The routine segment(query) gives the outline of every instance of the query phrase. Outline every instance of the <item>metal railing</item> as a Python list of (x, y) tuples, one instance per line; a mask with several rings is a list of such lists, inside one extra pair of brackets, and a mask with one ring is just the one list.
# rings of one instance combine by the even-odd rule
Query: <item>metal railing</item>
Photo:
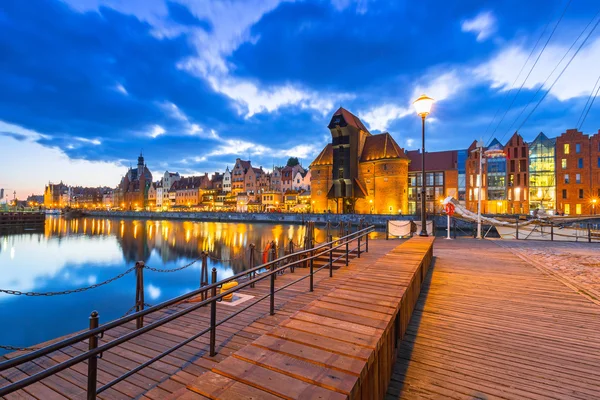
[[(94, 399), (99, 394), (201, 336), (210, 332), (209, 353), (213, 357), (216, 353), (216, 331), (219, 326), (264, 300), (270, 298), (269, 315), (275, 315), (275, 294), (308, 278), (310, 292), (314, 290), (313, 274), (325, 268), (329, 267), (329, 276), (333, 277), (333, 264), (342, 258), (347, 266), (349, 262), (349, 254), (355, 251), (359, 259), (362, 252), (368, 252), (369, 242), (369, 234), (375, 230), (373, 225), (333, 240), (330, 234), (327, 242), (313, 247), (280, 257), (220, 281), (216, 283), (217, 269), (212, 268), (212, 283), (201, 288), (148, 308), (123, 317), (103, 325), (99, 325), (99, 314), (94, 310), (89, 317), (89, 330), (83, 332), (31, 352), (0, 363), (0, 371), (18, 367), (25, 363), (32, 361), (81, 342), (88, 340), (88, 350), (84, 352), (23, 379), (0, 388), (0, 397), (24, 388), (43, 379), (56, 374), (81, 362), (88, 361), (87, 387), (87, 399)], [(98, 359), (102, 358), (102, 353), (200, 308), (205, 306), (210, 306), (210, 326), (200, 331), (97, 389)], [(270, 278), (269, 293), (258, 298), (246, 306), (218, 321), (216, 313), (216, 305), (222, 298), (247, 287), (253, 287), (257, 282)], [(143, 317), (162, 309), (176, 305), (188, 299), (199, 296), (205, 296), (208, 292), (212, 295), (188, 307), (163, 317), (145, 326), (139, 323)], [(309, 273), (275, 289), (275, 276), (289, 268), (308, 264)], [(103, 344), (98, 344), (105, 332), (135, 320), (137, 329)], [(240, 280), (250, 277), (231, 289), (217, 293), (217, 288), (227, 282), (234, 280)], [(314, 260), (328, 254), (328, 261), (322, 266), (315, 269)], [(334, 259), (334, 251), (342, 248), (341, 254)], [(356, 242), (356, 247), (350, 249), (350, 244)]]

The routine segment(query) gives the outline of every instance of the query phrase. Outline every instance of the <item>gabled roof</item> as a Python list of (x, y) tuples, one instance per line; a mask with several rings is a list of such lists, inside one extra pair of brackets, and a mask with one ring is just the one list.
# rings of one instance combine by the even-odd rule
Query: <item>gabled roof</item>
[[(458, 150), (448, 150), (450, 151), (426, 152), (425, 163), (426, 171), (437, 171), (454, 170), (458, 168)], [(421, 171), (422, 167), (422, 154), (420, 150), (413, 150), (411, 151), (407, 151), (406, 154), (410, 160), (409, 168), (409, 172), (417, 171)]]
[(360, 119), (350, 112), (342, 107), (341, 107), (333, 114), (332, 119), (328, 127), (330, 129), (339, 124), (335, 122), (337, 116), (341, 116), (344, 120), (340, 122), (344, 122), (347, 124), (355, 127), (368, 133), (370, 133)]
[(325, 147), (312, 163), (311, 166), (328, 165), (332, 165), (333, 163), (333, 147), (331, 143), (330, 143), (325, 146)]
[(239, 159), (240, 166), (246, 170), (246, 171), (251, 168), (251, 162), (249, 161)]
[(385, 159), (408, 159), (408, 158), (403, 149), (399, 147), (396, 142), (390, 134), (386, 132), (386, 133), (379, 134), (366, 137), (365, 142), (361, 156), (361, 162)]

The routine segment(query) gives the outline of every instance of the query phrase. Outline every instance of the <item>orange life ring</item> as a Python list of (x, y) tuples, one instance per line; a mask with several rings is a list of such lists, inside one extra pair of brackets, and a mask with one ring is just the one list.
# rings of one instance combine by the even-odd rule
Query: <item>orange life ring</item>
[(268, 262), (269, 256), (269, 252), (271, 248), (271, 243), (269, 242), (266, 246), (264, 251), (263, 254), (263, 264), (265, 264)]

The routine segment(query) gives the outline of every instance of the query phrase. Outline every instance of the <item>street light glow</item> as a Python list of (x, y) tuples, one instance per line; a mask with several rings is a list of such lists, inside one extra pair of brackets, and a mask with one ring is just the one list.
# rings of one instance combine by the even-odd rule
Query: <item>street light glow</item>
[(414, 101), (413, 104), (415, 108), (418, 115), (424, 118), (425, 117), (430, 114), (430, 113), (434, 99), (431, 98), (424, 94), (422, 94), (419, 98)]

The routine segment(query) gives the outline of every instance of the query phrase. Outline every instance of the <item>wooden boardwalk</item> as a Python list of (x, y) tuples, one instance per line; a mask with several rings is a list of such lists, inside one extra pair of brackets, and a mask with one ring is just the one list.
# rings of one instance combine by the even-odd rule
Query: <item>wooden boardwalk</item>
[(477, 241), (473, 239), (460, 239), (454, 241), (436, 240), (435, 259), (431, 274), (424, 287), (406, 334), (400, 348), (386, 399), (600, 399), (600, 307), (536, 267), (527, 263), (494, 241)]
[[(276, 294), (276, 315), (269, 316), (269, 300), (265, 300), (217, 328), (217, 354), (214, 358), (208, 355), (209, 334), (204, 335), (152, 365), (100, 394), (98, 398), (109, 399), (142, 398), (147, 399), (163, 399), (186, 386), (233, 354), (275, 327), (312, 301), (327, 294), (336, 288), (338, 284), (364, 266), (377, 260), (398, 245), (398, 241), (372, 240), (369, 244), (369, 253), (363, 253), (360, 259), (351, 260), (349, 267), (342, 266), (342, 262), (337, 262), (333, 278), (329, 278), (328, 269), (315, 273), (315, 292), (308, 292), (308, 278)], [(147, 360), (208, 326), (209, 322), (209, 308), (202, 308), (175, 320), (106, 352), (99, 361), (98, 388)], [(17, 392), (7, 395), (5, 399), (84, 399), (87, 380), (87, 363), (81, 363), (73, 367)], [(16, 381), (81, 353), (87, 349), (87, 345), (82, 343), (63, 352), (57, 351), (49, 356), (0, 373), (0, 386)], [(128, 325), (109, 331), (99, 343), (105, 343), (135, 329), (135, 321)], [(282, 286), (309, 272), (304, 268), (297, 268), (295, 272), (277, 276), (276, 287)], [(241, 293), (257, 297), (268, 293), (270, 282), (266, 279), (252, 288), (243, 289)], [(246, 303), (234, 306), (218, 302), (217, 311), (217, 321), (243, 307)], [(186, 304), (151, 315), (145, 322), (150, 323), (163, 315), (175, 312)], [(13, 357), (19, 353), (12, 353), (6, 357)]]
[(432, 259), (432, 238), (413, 238), (378, 258), (355, 260), (353, 272), (334, 278), (335, 289), (316, 299), (269, 331), (212, 368), (184, 389), (174, 394), (171, 398), (186, 399), (376, 399), (384, 397), (394, 363), (398, 337), (406, 329), (422, 283)]

